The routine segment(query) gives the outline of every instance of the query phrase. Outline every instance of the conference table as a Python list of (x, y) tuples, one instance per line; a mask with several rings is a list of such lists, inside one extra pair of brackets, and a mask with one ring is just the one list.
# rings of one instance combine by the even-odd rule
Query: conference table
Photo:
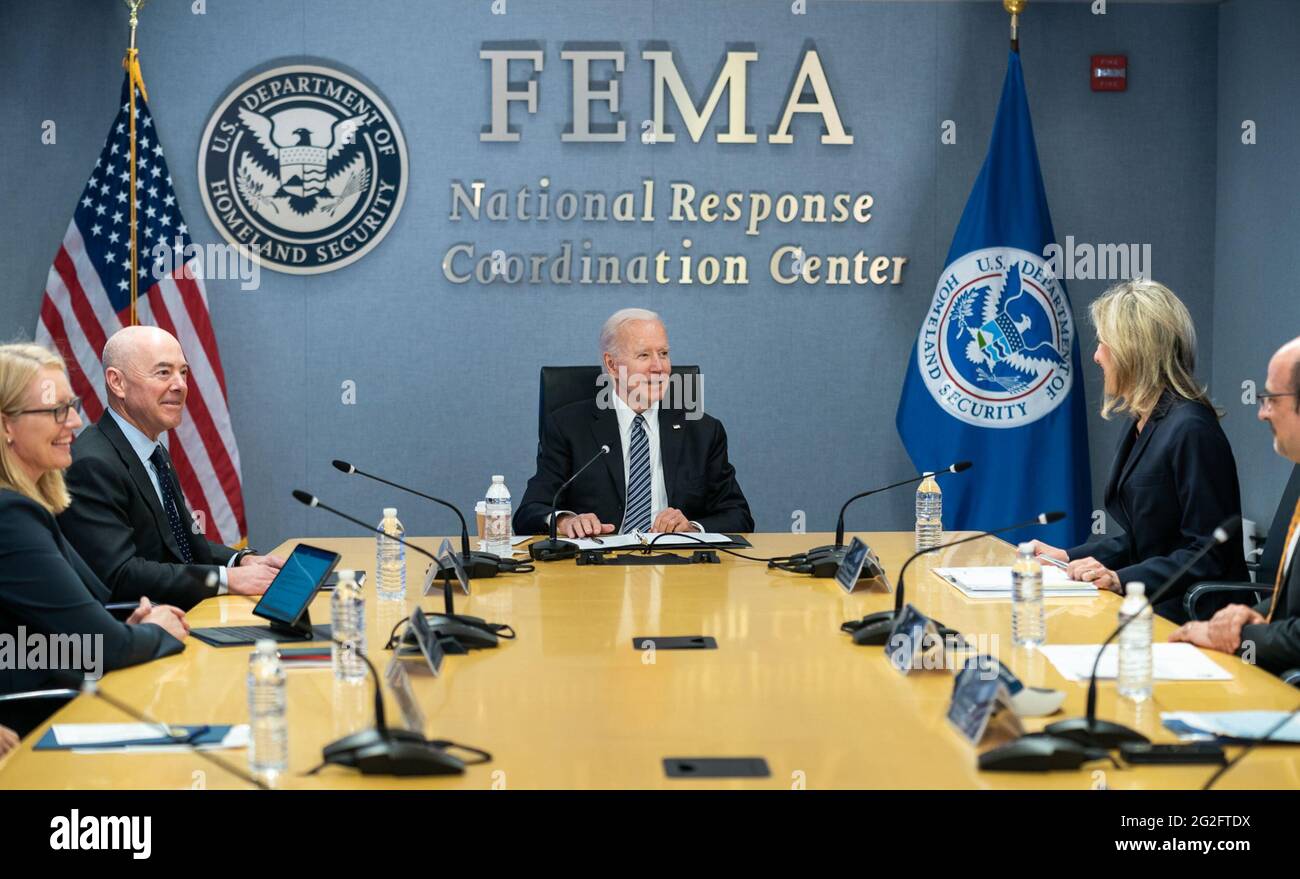
[[(459, 775), (418, 778), (375, 777), (333, 765), (309, 776), (327, 742), (373, 724), (373, 685), (336, 682), (330, 668), (294, 669), (287, 673), (290, 768), (276, 783), (283, 788), (493, 789), (570, 788), (740, 789), (935, 788), (1189, 789), (1202, 786), (1213, 767), (1114, 766), (1106, 761), (1049, 773), (980, 772), (975, 748), (945, 719), (954, 675), (943, 668), (899, 673), (879, 647), (858, 646), (838, 627), (843, 622), (893, 605), (889, 586), (866, 580), (850, 595), (836, 582), (776, 570), (723, 553), (719, 564), (625, 566), (538, 562), (535, 572), (472, 581), (470, 596), (458, 595), (457, 611), (511, 624), (519, 635), (495, 648), (447, 657), (437, 678), (407, 659), (413, 691), (426, 719), (425, 735), (485, 748), (494, 758)], [(1029, 731), (1084, 711), (1086, 684), (1065, 680), (1040, 651), (1012, 647), (1009, 600), (969, 600), (931, 570), (938, 566), (1011, 565), (1014, 547), (995, 538), (983, 538), (920, 558), (907, 572), (907, 600), (1002, 660), (1028, 685), (1062, 689), (1068, 697), (1054, 718), (1024, 720)], [(214, 648), (191, 638), (182, 654), (105, 675), (102, 689), (164, 723), (245, 723), (248, 647)], [(0, 788), (240, 788), (247, 782), (193, 754), (76, 754), (31, 750), (44, 725), (0, 765)], [(1300, 692), (1233, 656), (1207, 653), (1233, 676), (1230, 682), (1156, 682), (1152, 699), (1139, 704), (1117, 697), (1113, 680), (1100, 685), (1098, 716), (1137, 728), (1155, 741), (1174, 741), (1159, 721), (1162, 710), (1295, 709)], [(442, 610), (442, 594), (422, 596), (426, 558), (409, 551), (406, 602), (378, 602), (374, 592), (374, 540), (347, 537), (304, 540), (341, 553), (340, 567), (366, 569), (368, 652), (383, 673), (388, 633), (411, 609)], [(1105, 592), (1094, 597), (1046, 600), (1048, 643), (1097, 644), (1116, 624), (1120, 596)], [(1223, 788), (1300, 788), (1300, 745), (1259, 747), (1220, 781)], [(673, 757), (764, 757), (770, 777), (738, 779), (668, 778), (662, 760)], [(188, 614), (192, 626), (257, 624), (251, 598), (223, 595), (204, 602)], [(832, 534), (753, 534), (747, 554), (766, 558), (832, 542)], [(862, 533), (893, 579), (914, 546), (911, 533)], [(83, 696), (66, 704), (49, 722), (127, 722), (105, 701)], [(634, 638), (708, 634), (718, 641), (714, 650), (636, 650)], [(321, 592), (309, 608), (314, 623), (328, 622), (330, 593)], [(1157, 616), (1153, 637), (1164, 642), (1174, 626)], [(385, 692), (389, 723), (401, 717), (395, 698)], [(246, 752), (229, 749), (222, 757), (246, 767)], [(412, 538), (432, 552), (441, 538)], [(285, 557), (297, 540), (274, 550)]]

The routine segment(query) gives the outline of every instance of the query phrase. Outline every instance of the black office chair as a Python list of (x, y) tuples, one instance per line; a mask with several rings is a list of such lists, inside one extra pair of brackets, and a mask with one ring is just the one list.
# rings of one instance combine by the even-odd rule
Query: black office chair
[[(594, 399), (600, 389), (599, 380), (603, 369), (600, 365), (581, 366), (543, 366), (540, 372), (539, 405), (539, 449), (546, 419), (549, 414), (566, 405), (584, 400)], [(699, 367), (694, 365), (673, 366), (672, 375), (681, 377), (670, 383), (669, 390), (661, 404), (661, 408), (672, 410), (689, 406), (703, 409)]]
[(1202, 582), (1193, 585), (1184, 595), (1184, 607), (1189, 620), (1204, 620), (1222, 606), (1222, 597), (1232, 594), (1238, 603), (1256, 604), (1271, 593), (1285, 548), (1285, 537), (1300, 491), (1300, 464), (1293, 469), (1269, 530), (1258, 564), (1249, 565), (1255, 576), (1254, 582)]

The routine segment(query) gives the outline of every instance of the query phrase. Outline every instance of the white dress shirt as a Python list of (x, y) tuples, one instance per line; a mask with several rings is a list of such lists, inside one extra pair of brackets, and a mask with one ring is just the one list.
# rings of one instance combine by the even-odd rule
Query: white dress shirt
[[(158, 474), (151, 459), (155, 449), (162, 445), (156, 440), (152, 440), (140, 430), (109, 407), (107, 411), (117, 424), (143, 465), (161, 506), (163, 506), (163, 498)], [(228, 573), (226, 567), (218, 565), (219, 585), (218, 594), (228, 594)], [(177, 503), (184, 503), (183, 498), (177, 497)]]

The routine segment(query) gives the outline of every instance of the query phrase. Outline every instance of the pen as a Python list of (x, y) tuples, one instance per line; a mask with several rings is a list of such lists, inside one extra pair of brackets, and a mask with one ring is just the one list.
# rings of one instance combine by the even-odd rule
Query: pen
[(1063, 570), (1068, 569), (1068, 564), (1047, 556), (1040, 554), (1035, 556), (1035, 558), (1041, 561), (1046, 562)]

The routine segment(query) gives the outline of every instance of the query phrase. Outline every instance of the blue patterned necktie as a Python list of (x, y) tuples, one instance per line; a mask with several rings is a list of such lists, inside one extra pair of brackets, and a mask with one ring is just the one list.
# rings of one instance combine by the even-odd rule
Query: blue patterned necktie
[(189, 539), (179, 513), (171, 477), (171, 468), (166, 453), (161, 445), (157, 445), (149, 460), (154, 467), (157, 476), (162, 499), (162, 505), (167, 518), (171, 532), (180, 550), (183, 561), (187, 564), (193, 563), (193, 556)]
[(637, 414), (632, 423), (629, 447), (629, 474), (623, 533), (630, 533), (635, 530), (646, 532), (651, 527), (652, 497), (652, 485), (649, 446), (643, 415)]

